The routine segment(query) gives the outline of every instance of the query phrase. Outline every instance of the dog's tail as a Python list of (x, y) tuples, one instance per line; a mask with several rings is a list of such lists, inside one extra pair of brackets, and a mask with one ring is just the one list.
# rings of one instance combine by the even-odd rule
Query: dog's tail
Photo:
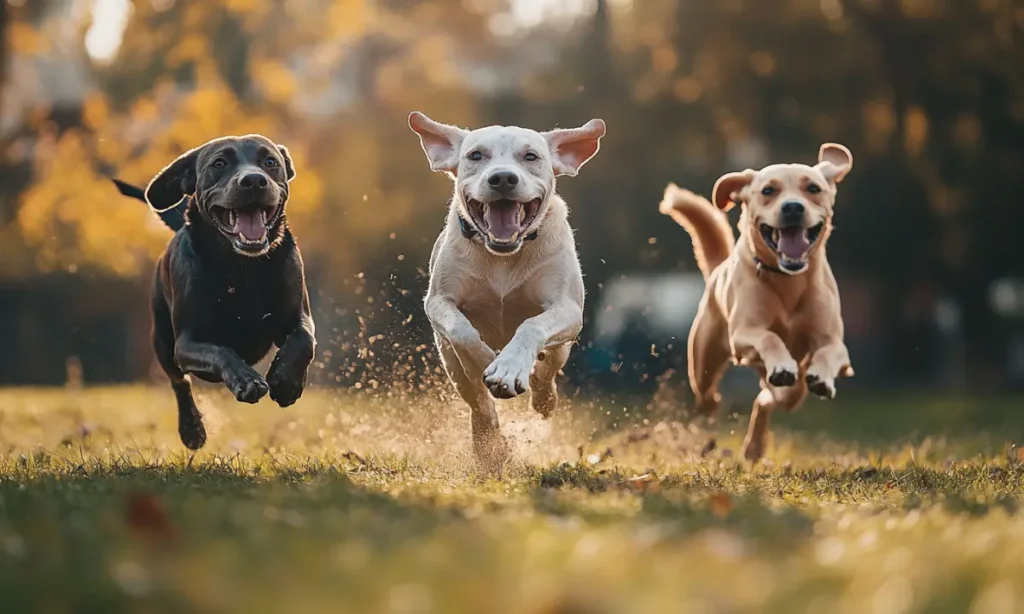
[(671, 217), (685, 229), (692, 239), (696, 262), (706, 280), (711, 273), (717, 266), (728, 258), (735, 243), (735, 237), (725, 214), (705, 198), (670, 183), (667, 187), (659, 207), (660, 212)]
[[(182, 228), (185, 224), (185, 213), (188, 202), (188, 197), (184, 197), (177, 205), (169, 209), (157, 212), (161, 219), (171, 230), (176, 232)], [(115, 178), (111, 180), (122, 194), (149, 204), (146, 199), (144, 190), (138, 187)]]

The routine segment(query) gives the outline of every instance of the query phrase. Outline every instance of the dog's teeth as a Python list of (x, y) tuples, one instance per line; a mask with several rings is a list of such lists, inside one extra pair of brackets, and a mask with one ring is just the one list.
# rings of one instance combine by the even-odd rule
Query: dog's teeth
[(777, 244), (780, 238), (780, 233), (778, 229), (773, 229), (772, 234), (772, 240)]
[(522, 203), (519, 203), (517, 211), (518, 215), (518, 222), (520, 225), (525, 221), (526, 217), (526, 213), (525, 208)]

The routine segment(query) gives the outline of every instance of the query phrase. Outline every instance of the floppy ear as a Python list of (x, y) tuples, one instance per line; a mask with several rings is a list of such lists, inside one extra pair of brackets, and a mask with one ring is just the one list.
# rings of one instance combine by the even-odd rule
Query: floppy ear
[(556, 176), (565, 175), (576, 176), (580, 168), (599, 151), (600, 139), (606, 134), (606, 123), (600, 119), (592, 119), (581, 127), (570, 129), (558, 129), (542, 133), (549, 145), (552, 156), (552, 165)]
[(747, 189), (757, 175), (754, 170), (748, 169), (741, 172), (735, 172), (724, 175), (717, 180), (712, 191), (712, 200), (721, 211), (728, 211), (737, 203), (746, 201), (749, 197)]
[(277, 148), (283, 159), (285, 168), (287, 181), (291, 181), (296, 175), (292, 158), (289, 151), (286, 146), (277, 143)]
[(462, 141), (469, 132), (457, 127), (436, 122), (420, 112), (414, 111), (409, 116), (408, 122), (411, 129), (418, 134), (423, 149), (428, 159), (431, 170), (438, 172), (445, 172), (454, 175), (458, 168), (459, 162), (459, 152)]
[(202, 147), (197, 147), (183, 154), (157, 174), (151, 181), (145, 191), (145, 199), (156, 212), (161, 213), (173, 208), (181, 201), (184, 196), (194, 194), (197, 186), (197, 176), (196, 163), (198, 155)]
[(836, 184), (842, 181), (852, 168), (852, 155), (848, 148), (840, 144), (834, 143), (826, 143), (820, 146), (818, 158), (820, 162), (814, 167), (821, 172), (830, 183)]

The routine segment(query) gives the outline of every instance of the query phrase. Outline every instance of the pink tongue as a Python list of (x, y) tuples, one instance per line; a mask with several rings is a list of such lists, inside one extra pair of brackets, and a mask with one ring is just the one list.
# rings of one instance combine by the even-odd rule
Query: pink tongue
[(520, 230), (518, 211), (519, 206), (517, 202), (511, 201), (498, 201), (490, 204), (484, 216), (489, 232), (496, 238), (500, 240), (511, 240), (514, 234)]
[(810, 245), (807, 234), (807, 229), (803, 228), (789, 228), (780, 230), (778, 245), (779, 252), (791, 259), (797, 260), (803, 257)]
[(266, 232), (263, 219), (258, 208), (252, 210), (238, 211), (234, 228), (235, 232), (241, 234), (245, 239), (253, 241), (258, 240), (263, 238)]

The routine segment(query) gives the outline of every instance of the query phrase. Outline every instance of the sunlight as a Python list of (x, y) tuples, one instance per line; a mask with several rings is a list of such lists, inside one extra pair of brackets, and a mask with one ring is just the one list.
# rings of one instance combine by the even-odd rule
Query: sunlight
[(502, 33), (509, 33), (527, 30), (537, 27), (545, 23), (570, 22), (576, 18), (593, 10), (593, 0), (511, 0), (507, 17), (512, 17), (506, 21), (506, 16), (498, 16), (492, 23), (492, 28)]
[(112, 60), (116, 55), (121, 45), (131, 9), (131, 0), (93, 0), (92, 23), (85, 36), (85, 46), (88, 54), (94, 61), (105, 62)]

